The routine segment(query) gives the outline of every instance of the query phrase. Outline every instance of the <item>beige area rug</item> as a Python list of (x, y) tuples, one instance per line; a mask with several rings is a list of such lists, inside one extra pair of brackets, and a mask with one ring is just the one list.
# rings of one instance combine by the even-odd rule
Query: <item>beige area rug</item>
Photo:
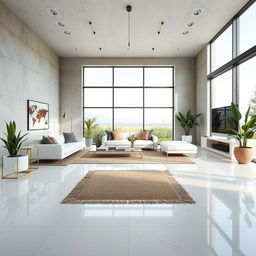
[(66, 204), (191, 204), (195, 202), (184, 189), (176, 180), (169, 171), (143, 170), (99, 170), (88, 172), (86, 176), (81, 180), (71, 192), (62, 202)]
[(142, 160), (137, 154), (125, 155), (101, 155), (97, 154), (94, 152), (87, 152), (82, 155), (71, 162), (74, 164), (196, 164), (189, 157), (180, 154), (172, 155), (170, 154), (167, 158), (165, 153), (157, 151), (145, 150), (143, 152), (144, 157)]

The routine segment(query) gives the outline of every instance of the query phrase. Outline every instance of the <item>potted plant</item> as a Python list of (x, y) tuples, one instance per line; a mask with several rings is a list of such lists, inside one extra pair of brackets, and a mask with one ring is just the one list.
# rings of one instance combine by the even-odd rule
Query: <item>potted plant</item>
[(233, 134), (232, 135), (236, 140), (239, 146), (234, 148), (234, 153), (235, 157), (240, 164), (246, 164), (252, 161), (253, 157), (253, 148), (248, 146), (248, 140), (253, 138), (255, 133), (256, 133), (256, 115), (252, 116), (250, 116), (251, 112), (251, 109), (250, 104), (247, 111), (245, 115), (244, 123), (241, 126), (240, 121), (242, 118), (242, 116), (237, 106), (233, 103), (231, 103), (231, 109), (233, 117), (234, 120), (238, 122), (238, 130), (235, 129), (236, 126), (234, 121), (226, 117), (224, 117), (229, 127), (229, 128), (225, 129)]
[(176, 119), (179, 121), (181, 126), (184, 130), (185, 135), (182, 135), (182, 141), (185, 141), (189, 143), (192, 143), (192, 135), (190, 135), (190, 130), (195, 126), (199, 126), (199, 123), (197, 122), (196, 121), (197, 118), (202, 115), (201, 113), (196, 115), (194, 115), (191, 113), (191, 109), (189, 109), (186, 114), (182, 114), (180, 111), (177, 116), (176, 114)]
[(96, 118), (89, 118), (84, 121), (86, 128), (85, 126), (85, 131), (86, 147), (91, 147), (93, 142), (94, 132), (95, 128), (99, 125), (97, 124), (96, 123)]
[(128, 137), (128, 141), (132, 142), (131, 143), (131, 148), (134, 148), (134, 143), (137, 139), (135, 135), (131, 135), (133, 136)]
[(4, 143), (3, 147), (7, 149), (9, 154), (8, 156), (4, 156), (3, 159), (3, 166), (5, 171), (21, 172), (27, 170), (28, 168), (28, 155), (26, 154), (19, 154), (19, 150), (22, 144), (26, 139), (24, 139), (27, 134), (25, 134), (21, 136), (21, 131), (19, 131), (17, 135), (16, 132), (16, 125), (15, 120), (11, 122), (6, 124), (7, 133), (3, 133), (6, 135), (6, 138), (1, 138), (1, 139)]

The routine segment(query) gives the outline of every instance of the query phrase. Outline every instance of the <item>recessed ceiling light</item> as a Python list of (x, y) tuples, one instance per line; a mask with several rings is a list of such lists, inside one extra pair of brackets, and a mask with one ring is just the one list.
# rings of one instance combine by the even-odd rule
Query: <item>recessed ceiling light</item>
[(68, 31), (64, 31), (64, 32), (66, 35), (70, 35), (72, 33)]
[(100, 52), (102, 49), (103, 48), (99, 48)]
[(194, 15), (196, 16), (201, 14), (202, 13), (202, 9), (198, 9), (194, 11), (193, 14)]
[(181, 34), (185, 35), (189, 34), (189, 31), (185, 31)]
[(66, 25), (62, 22), (60, 20), (57, 24), (61, 27), (64, 27)]
[(58, 15), (58, 12), (54, 9), (50, 9), (49, 11), (51, 15), (56, 16)]
[(192, 22), (187, 23), (188, 28), (189, 27), (191, 27), (196, 23), (192, 21)]
[(154, 49), (156, 48), (152, 48), (152, 51), (156, 50)]
[(79, 50), (77, 49), (79, 48), (75, 48), (75, 51)]

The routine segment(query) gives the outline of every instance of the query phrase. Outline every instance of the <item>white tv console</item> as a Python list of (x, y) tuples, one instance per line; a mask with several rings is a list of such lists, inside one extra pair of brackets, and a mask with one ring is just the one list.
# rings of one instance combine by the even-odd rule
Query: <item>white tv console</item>
[(214, 137), (203, 137), (205, 136), (201, 137), (201, 148), (205, 149), (223, 156), (230, 159), (234, 159), (234, 147), (238, 146), (235, 140), (230, 138), (213, 136)]

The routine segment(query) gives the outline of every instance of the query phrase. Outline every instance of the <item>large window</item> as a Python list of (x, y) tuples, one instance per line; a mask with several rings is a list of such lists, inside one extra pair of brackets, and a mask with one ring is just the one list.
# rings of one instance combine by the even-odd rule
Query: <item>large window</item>
[(84, 118), (96, 118), (101, 130), (108, 129), (121, 131), (138, 132), (145, 129), (154, 129), (153, 134), (157, 135), (160, 140), (169, 140), (173, 138), (173, 122), (174, 104), (173, 100), (174, 88), (174, 82), (173, 78), (174, 68), (169, 66), (159, 67), (95, 67), (85, 66), (83, 72)]
[(256, 21), (256, 5), (255, 1), (249, 1), (246, 5), (210, 42), (210, 53), (211, 72), (208, 76), (211, 87), (211, 109), (215, 108), (227, 106), (232, 102), (238, 104), (240, 111), (244, 116), (250, 103), (254, 112), (252, 114), (256, 114), (256, 56), (256, 35), (255, 31)]

